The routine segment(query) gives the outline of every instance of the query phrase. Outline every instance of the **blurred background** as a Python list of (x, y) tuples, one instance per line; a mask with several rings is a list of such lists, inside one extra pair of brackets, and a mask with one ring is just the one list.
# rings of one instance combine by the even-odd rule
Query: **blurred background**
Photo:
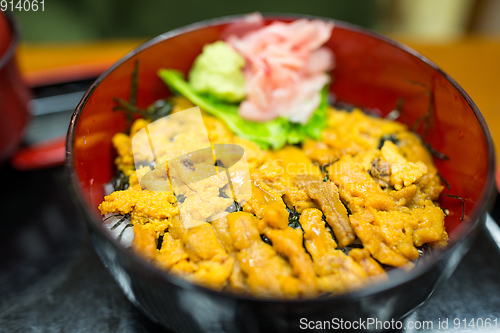
[(353, 23), (386, 33), (399, 33), (414, 37), (437, 40), (459, 37), (465, 33), (498, 33), (500, 29), (500, 3), (495, 0), (418, 0), (360, 0), (355, 2), (347, 0), (325, 1), (310, 1), (296, 0), (280, 1), (256, 0), (244, 2), (225, 0), (203, 1), (198, 0), (172, 1), (151, 0), (139, 3), (132, 0), (110, 0), (106, 1), (92, 0), (76, 1), (52, 0), (45, 4), (45, 11), (16, 11), (12, 12), (19, 20), (23, 29), (23, 40), (27, 42), (68, 42), (123, 38), (145, 38), (155, 36), (168, 30), (194, 22), (210, 18), (258, 11), (299, 13), (329, 17)]

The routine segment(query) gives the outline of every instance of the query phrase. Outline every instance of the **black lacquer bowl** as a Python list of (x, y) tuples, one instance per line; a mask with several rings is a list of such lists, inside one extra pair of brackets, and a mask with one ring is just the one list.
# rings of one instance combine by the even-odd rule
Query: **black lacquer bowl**
[[(357, 321), (371, 318), (383, 321), (402, 318), (428, 298), (439, 283), (446, 280), (452, 273), (467, 250), (479, 227), (483, 224), (493, 188), (494, 160), (493, 144), (485, 121), (474, 103), (458, 84), (429, 60), (407, 47), (387, 38), (355, 26), (336, 21), (331, 38), (325, 45), (335, 52), (337, 65), (332, 74), (335, 79), (331, 89), (339, 101), (371, 109), (378, 109), (382, 117), (392, 111), (400, 97), (405, 101), (399, 121), (411, 125), (427, 113), (429, 119), (425, 139), (432, 147), (446, 155), (450, 160), (434, 159), (440, 173), (450, 186), (445, 192), (465, 199), (465, 217), (462, 222), (462, 201), (451, 197), (441, 196), (440, 205), (450, 211), (445, 223), (451, 239), (447, 248), (423, 259), (417, 267), (409, 272), (393, 270), (388, 281), (348, 294), (327, 298), (291, 301), (258, 299), (209, 290), (163, 272), (122, 247), (104, 231), (97, 207), (104, 197), (103, 184), (108, 183), (115, 173), (113, 162), (115, 153), (110, 140), (114, 134), (125, 130), (126, 122), (122, 113), (113, 112), (113, 97), (129, 98), (130, 76), (136, 60), (140, 60), (138, 105), (143, 107), (170, 94), (155, 73), (161, 68), (174, 68), (186, 73), (205, 44), (216, 41), (228, 24), (241, 20), (241, 16), (217, 19), (198, 23), (163, 34), (142, 45), (123, 58), (96, 81), (84, 96), (73, 115), (68, 134), (66, 163), (70, 174), (73, 195), (86, 220), (96, 249), (104, 263), (132, 303), (153, 320), (177, 332), (257, 332), (264, 331), (281, 332), (300, 331), (305, 321), (338, 319)], [(273, 20), (291, 21), (299, 17), (292, 15), (266, 17), (267, 24)]]

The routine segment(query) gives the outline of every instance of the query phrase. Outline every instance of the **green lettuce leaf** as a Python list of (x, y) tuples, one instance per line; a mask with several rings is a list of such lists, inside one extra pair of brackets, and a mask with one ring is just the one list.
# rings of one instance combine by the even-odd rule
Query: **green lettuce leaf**
[(278, 118), (271, 121), (263, 122), (256, 122), (245, 120), (238, 115), (238, 104), (231, 104), (219, 101), (206, 95), (202, 95), (197, 93), (184, 78), (183, 73), (175, 70), (160, 69), (158, 75), (170, 89), (179, 93), (208, 113), (224, 121), (229, 128), (237, 135), (242, 138), (250, 140), (256, 143), (263, 149), (279, 149), (287, 143), (294, 144), (302, 142), (308, 137), (319, 139), (321, 135), (321, 131), (326, 127), (327, 107), (327, 90), (325, 86), (322, 92), (320, 105), (306, 125), (294, 124), (283, 118)]

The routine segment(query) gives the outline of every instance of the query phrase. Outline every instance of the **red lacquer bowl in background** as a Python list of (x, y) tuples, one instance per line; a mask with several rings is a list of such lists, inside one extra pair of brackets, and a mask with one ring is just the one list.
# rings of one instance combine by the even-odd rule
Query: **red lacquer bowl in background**
[(23, 82), (20, 75), (15, 57), (15, 52), (19, 38), (18, 30), (14, 22), (10, 16), (6, 16), (4, 12), (0, 12), (0, 162), (4, 160), (14, 152), (23, 136), (24, 130), (29, 119), (28, 105), (30, 98), (29, 90)]
[[(425, 139), (437, 150), (448, 156), (449, 160), (434, 159), (440, 173), (451, 187), (444, 192), (462, 197), (465, 201), (465, 218), (462, 222), (462, 201), (442, 195), (440, 204), (451, 212), (445, 222), (451, 240), (445, 250), (423, 259), (423, 263), (408, 273), (397, 270), (391, 273), (391, 280), (349, 294), (321, 299), (297, 301), (265, 300), (213, 291), (190, 283), (161, 271), (118, 245), (101, 227), (101, 218), (96, 206), (103, 200), (103, 185), (111, 179), (115, 172), (113, 163), (114, 153), (110, 138), (116, 133), (125, 130), (125, 120), (123, 114), (113, 112), (113, 97), (128, 98), (132, 71), (136, 60), (140, 60), (138, 105), (143, 107), (169, 94), (168, 90), (156, 75), (158, 68), (171, 68), (187, 72), (205, 44), (216, 41), (225, 27), (242, 17), (230, 17), (199, 23), (164, 34), (142, 45), (122, 59), (95, 82), (79, 104), (72, 118), (68, 134), (66, 163), (69, 169), (74, 196), (88, 224), (97, 252), (131, 301), (148, 316), (166, 327), (183, 332), (197, 332), (219, 330), (248, 332), (259, 331), (299, 331), (301, 318), (324, 321), (339, 318), (350, 320), (373, 318), (383, 320), (400, 319), (428, 298), (438, 283), (449, 277), (468, 248), (475, 233), (484, 220), (494, 182), (494, 151), (490, 135), (484, 119), (473, 102), (457, 83), (427, 59), (407, 47), (385, 37), (345, 23), (337, 21), (330, 40), (325, 44), (335, 52), (337, 66), (333, 71), (334, 82), (330, 88), (339, 101), (377, 110), (384, 116), (394, 109), (399, 98), (405, 99), (402, 114), (398, 120), (410, 126), (428, 111), (429, 101), (433, 106)], [(266, 17), (267, 23), (275, 19), (290, 21), (299, 17), (287, 15), (280, 17)]]

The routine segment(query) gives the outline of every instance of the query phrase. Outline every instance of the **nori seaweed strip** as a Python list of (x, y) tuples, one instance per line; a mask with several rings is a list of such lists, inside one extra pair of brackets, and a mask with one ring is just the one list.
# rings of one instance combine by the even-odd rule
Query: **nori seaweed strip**
[(379, 142), (378, 149), (381, 149), (386, 141), (389, 141), (395, 144), (395, 145), (399, 145), (399, 140), (396, 135), (397, 134), (386, 134), (381, 137)]
[(124, 190), (128, 189), (129, 185), (129, 177), (125, 176), (123, 172), (119, 171), (112, 181), (112, 184), (115, 191)]
[(177, 200), (177, 202), (182, 204), (185, 201), (186, 197), (182, 194), (178, 194), (180, 195), (175, 195), (175, 196)]
[(153, 121), (169, 115), (173, 109), (173, 104), (165, 99), (160, 99), (154, 102), (145, 109), (137, 108), (137, 100), (139, 84), (138, 74), (139, 68), (139, 60), (135, 60), (134, 67), (132, 73), (129, 101), (123, 99), (118, 97), (114, 97), (113, 101), (118, 104), (113, 109), (113, 111), (121, 111), (125, 113), (128, 123), (132, 123), (135, 114), (146, 119)]
[(426, 147), (431, 154), (432, 155), (442, 160), (444, 160), (449, 161), (449, 157), (433, 148), (431, 145), (423, 140), (422, 141), (423, 145)]
[(325, 179), (324, 177), (323, 182), (327, 182), (329, 179), (329, 170), (325, 168), (324, 167), (325, 173), (324, 171), (325, 175)]
[(423, 256), (426, 255), (432, 255), (433, 253), (433, 248), (431, 247), (426, 243), (419, 247), (417, 247), (417, 249), (421, 258)]
[(340, 200), (342, 204), (343, 204), (347, 211), (348, 216), (352, 215), (352, 213), (347, 204), (346, 204), (341, 200)]
[(417, 132), (417, 130), (421, 123), (423, 122), (422, 133), (421, 135), (422, 139), (425, 139), (430, 125), (430, 121), (432, 116), (434, 112), (434, 96), (433, 92), (429, 89), (427, 87), (427, 94), (429, 97), (429, 102), (427, 111), (424, 115), (420, 116), (417, 120), (413, 125), (411, 129), (413, 132)]
[(428, 93), (429, 95), (429, 104), (427, 112), (425, 115), (425, 120), (423, 126), (422, 134), (422, 138), (425, 139), (430, 125), (431, 116), (433, 115), (434, 111), (434, 105), (435, 101), (434, 100), (434, 95), (433, 93), (430, 89)]
[(332, 161), (332, 163), (320, 165), (317, 164), (315, 164), (319, 166), (320, 170), (322, 173), (327, 175), (328, 176), (329, 176), (329, 172), (327, 168), (328, 167), (333, 163)]
[(117, 238), (117, 241), (120, 242), (124, 232), (127, 228), (132, 227), (133, 227), (133, 224), (129, 223), (131, 224), (127, 224), (122, 230)]
[(161, 99), (156, 101), (146, 108), (145, 112), (146, 116), (144, 116), (152, 121), (153, 121), (157, 120), (166, 116), (170, 115), (173, 109), (173, 104), (165, 99)]
[(325, 224), (325, 227), (327, 231), (331, 234), (332, 238), (337, 244), (338, 246), (338, 240), (335, 235), (332, 229), (326, 220), (326, 217), (323, 213), (322, 215), (322, 219)]
[(415, 264), (415, 268), (416, 267), (423, 264), (423, 260), (425, 257), (434, 256), (435, 256), (434, 251), (433, 253), (433, 248), (431, 247), (427, 244), (423, 244), (422, 246), (416, 248), (419, 253), (419, 257), (411, 262)]
[(379, 118), (381, 117), (381, 113), (379, 109), (371, 108), (366, 108), (357, 106), (353, 104), (340, 101), (338, 101), (333, 105), (336, 109), (345, 111), (349, 113), (350, 113), (355, 109), (359, 109), (363, 111), (366, 114), (373, 117)]
[(160, 235), (157, 240), (157, 250), (160, 250), (162, 246), (164, 236), (162, 235)]
[[(138, 82), (138, 69), (139, 63), (136, 59), (134, 66), (131, 76), (132, 76), (130, 89), (129, 102), (128, 102), (121, 98), (115, 97), (114, 96), (113, 101), (119, 105), (113, 107), (113, 111), (123, 111), (126, 116), (127, 122), (130, 123), (133, 121), (133, 115), (138, 114), (144, 117), (144, 112), (136, 107), (137, 102)], [(128, 128), (127, 132), (130, 130)]]
[(337, 109), (346, 111), (350, 113), (352, 112), (352, 110), (356, 107), (352, 104), (340, 101), (337, 101), (333, 106)]
[(137, 103), (138, 87), (138, 76), (139, 64), (139, 60), (136, 60), (134, 64), (134, 68), (132, 72), (131, 86), (130, 93), (130, 97), (129, 99), (132, 106), (136, 107)]
[(445, 185), (448, 190), (451, 190), (451, 186), (447, 180), (438, 172), (437, 174), (441, 180)]
[(243, 211), (242, 207), (235, 201), (224, 211), (226, 211), (230, 213), (238, 211)]
[(304, 236), (305, 233), (303, 229), (302, 230), (302, 244), (303, 248), (305, 251), (310, 257), (312, 262), (314, 262), (313, 256), (312, 255), (308, 250), (305, 243), (306, 243), (306, 238)]
[(454, 195), (450, 194), (442, 193), (442, 195), (453, 198), (458, 199), (462, 201), (462, 215), (460, 220), (462, 221), (464, 220), (465, 212), (465, 200), (459, 196)]
[(423, 115), (418, 118), (417, 119), (411, 127), (410, 130), (415, 133), (416, 133), (418, 128), (424, 119), (426, 119), (425, 115)]
[(124, 214), (126, 215), (123, 215), (121, 219), (116, 222), (110, 229), (110, 230), (114, 230), (115, 229), (123, 223), (126, 219), (130, 217), (130, 215), (128, 214)]
[(113, 111), (121, 111), (125, 113), (127, 120), (129, 123), (133, 121), (133, 115), (136, 114), (142, 117), (143, 117), (147, 116), (144, 110), (140, 109), (128, 102), (123, 99), (118, 97), (113, 97), (113, 101), (118, 104), (117, 106), (113, 107)]
[(404, 104), (404, 98), (400, 97), (399, 97), (396, 102), (396, 107), (383, 118), (393, 121), (397, 119), (401, 116), (402, 110), (402, 108)]
[[(430, 143), (426, 142), (420, 134), (418, 133), (412, 127), (412, 132), (419, 138), (424, 146), (431, 154), (439, 159), (449, 161), (449, 157), (446, 155), (440, 152), (431, 146)], [(417, 122), (419, 121), (417, 118)]]
[(405, 101), (403, 97), (399, 97), (397, 100), (395, 108), (396, 111), (402, 112), (402, 109), (404, 105)]
[[(431, 118), (434, 112), (434, 107), (435, 101), (433, 91), (426, 85), (420, 82), (407, 79), (405, 79), (408, 83), (420, 86), (426, 89), (426, 93), (429, 97), (429, 102), (427, 112), (423, 115), (419, 117), (411, 127), (411, 131), (419, 137), (424, 145), (432, 155), (440, 159), (445, 160), (449, 160), (448, 156), (438, 151), (434, 148), (427, 142), (425, 140), (430, 124)], [(422, 134), (418, 134), (418, 129), (422, 123), (423, 122), (422, 130)]]
[(133, 121), (133, 116), (137, 115), (148, 120), (154, 121), (163, 117), (168, 116), (171, 112), (173, 108), (173, 104), (170, 102), (163, 99), (158, 100), (153, 103), (145, 109), (141, 109), (122, 99), (114, 96), (113, 101), (119, 105), (113, 107), (113, 111), (121, 111), (125, 113), (129, 122)]
[(113, 217), (120, 216), (124, 216), (120, 214), (115, 214), (117, 215), (111, 215), (103, 219), (103, 223), (104, 222)]
[(219, 197), (224, 198), (230, 198), (225, 192), (224, 187), (220, 188), (219, 189)]
[(270, 240), (263, 234), (260, 235), (262, 240), (267, 244), (272, 246), (272, 244), (271, 240)]
[(351, 250), (354, 249), (364, 249), (364, 246), (361, 244), (357, 244), (353, 243), (341, 249), (339, 249), (347, 255), (348, 255)]
[(288, 226), (294, 229), (298, 228), (302, 229), (302, 228), (299, 221), (300, 216), (301, 215), (294, 210), (291, 210), (291, 209), (287, 207), (287, 211), (289, 212), (289, 219)]

